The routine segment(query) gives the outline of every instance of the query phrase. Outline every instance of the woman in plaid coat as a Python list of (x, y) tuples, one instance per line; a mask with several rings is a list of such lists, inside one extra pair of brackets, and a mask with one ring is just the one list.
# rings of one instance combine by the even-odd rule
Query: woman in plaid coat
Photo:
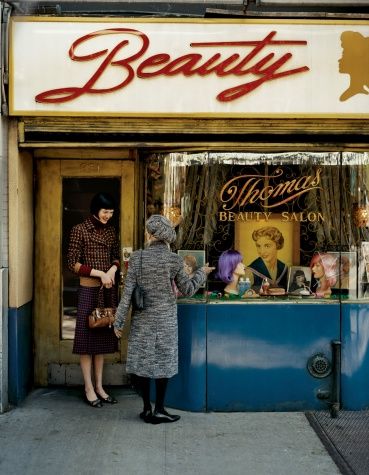
[[(207, 274), (215, 268), (206, 266), (196, 270), (191, 278), (186, 274), (182, 257), (172, 252), (168, 246), (176, 239), (176, 234), (168, 219), (160, 215), (152, 215), (146, 222), (149, 246), (145, 250), (134, 252), (130, 258), (124, 291), (117, 312), (114, 326), (117, 337), (120, 338), (129, 312), (133, 290), (137, 281), (143, 287), (145, 308), (141, 311), (135, 310), (132, 315), (128, 344), (128, 350), (126, 368), (127, 372), (135, 375), (136, 381), (142, 393), (143, 403), (143, 412), (139, 415), (144, 421), (156, 424), (163, 422), (173, 422), (179, 419), (179, 415), (171, 415), (164, 408), (164, 400), (168, 379), (178, 372), (178, 331), (176, 298), (171, 285), (174, 281), (182, 295), (189, 296), (193, 295), (204, 282)], [(156, 400), (153, 413), (150, 402), (150, 378), (155, 379), (156, 387)]]
[[(114, 228), (107, 223), (113, 215), (115, 204), (113, 199), (108, 193), (99, 193), (92, 198), (90, 209), (92, 214), (85, 221), (73, 227), (71, 233), (67, 258), (69, 269), (80, 277), (80, 285), (78, 291), (77, 317), (73, 353), (80, 354), (80, 363), (85, 385), (85, 400), (91, 407), (102, 407), (102, 402), (111, 403), (117, 403), (116, 399), (106, 393), (102, 385), (104, 354), (113, 353), (118, 350), (117, 339), (112, 328), (104, 328), (90, 329), (88, 325), (88, 318), (94, 308), (103, 306), (110, 307), (117, 307), (117, 295), (115, 283), (115, 275), (119, 267), (119, 245)], [(92, 381), (92, 368), (94, 370), (95, 388)]]

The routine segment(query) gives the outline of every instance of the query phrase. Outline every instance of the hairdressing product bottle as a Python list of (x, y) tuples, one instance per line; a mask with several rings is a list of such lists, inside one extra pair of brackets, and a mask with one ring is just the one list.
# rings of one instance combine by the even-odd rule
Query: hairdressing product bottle
[(239, 296), (243, 297), (242, 296), (245, 292), (251, 288), (251, 283), (249, 278), (247, 276), (245, 279), (243, 278), (240, 279), (239, 284)]

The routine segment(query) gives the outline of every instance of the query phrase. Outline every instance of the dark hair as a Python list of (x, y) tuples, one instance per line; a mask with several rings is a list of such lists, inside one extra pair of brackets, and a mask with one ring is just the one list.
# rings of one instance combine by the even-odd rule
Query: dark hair
[(306, 276), (304, 271), (300, 269), (296, 270), (293, 276), (293, 282), (297, 283), (296, 282), (297, 277), (302, 276), (304, 277), (304, 280), (306, 280)]
[(113, 211), (116, 207), (115, 201), (113, 197), (109, 194), (104, 192), (100, 192), (93, 197), (91, 201), (90, 208), (91, 214), (96, 215), (97, 215), (100, 210), (103, 209), (113, 209)]

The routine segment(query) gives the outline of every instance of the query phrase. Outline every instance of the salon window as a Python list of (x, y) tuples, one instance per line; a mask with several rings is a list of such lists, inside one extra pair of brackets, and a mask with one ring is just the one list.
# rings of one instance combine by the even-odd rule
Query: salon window
[[(326, 153), (295, 152), (282, 153), (180, 152), (145, 156), (145, 218), (155, 213), (165, 214), (177, 229), (177, 239), (172, 248), (183, 257), (185, 269), (189, 274), (207, 261), (218, 269), (211, 274), (205, 287), (191, 298), (191, 302), (222, 301), (248, 302), (254, 299), (265, 299), (269, 301), (315, 299), (327, 301), (367, 299), (369, 295), (369, 153)], [(229, 251), (236, 251), (231, 261)]]

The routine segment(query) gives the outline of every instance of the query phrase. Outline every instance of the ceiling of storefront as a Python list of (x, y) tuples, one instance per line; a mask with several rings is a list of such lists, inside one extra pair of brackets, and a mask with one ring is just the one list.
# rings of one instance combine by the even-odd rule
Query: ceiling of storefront
[(6, 2), (13, 6), (15, 12), (19, 14), (52, 14), (67, 15), (81, 13), (100, 15), (120, 15), (124, 14), (141, 15), (153, 15), (157, 14), (176, 15), (186, 15), (190, 14), (203, 17), (207, 8), (224, 8), (238, 11), (242, 11), (244, 7), (242, 0), (224, 0), (219, 2), (206, 0), (201, 1), (195, 0), (165, 2), (161, 1), (144, 1), (138, 0), (132, 1), (127, 1), (109, 0), (105, 1), (97, 0), (75, 1), (71, 0), (57, 1), (39, 1), (34, 0), (26, 1), (16, 1), (10, 0)]
[(129, 1), (109, 0), (104, 1), (96, 0), (76, 1), (72, 0), (52, 1), (29, 0), (25, 1), (8, 0), (4, 3), (11, 5), (14, 15), (82, 15), (137, 16), (199, 17), (210, 16), (243, 16), (247, 17), (268, 15), (285, 16), (323, 16), (327, 13), (340, 15), (345, 14), (369, 14), (369, 0), (291, 0), (287, 1), (281, 0), (224, 0), (217, 2), (213, 0), (188, 0), (184, 1), (176, 0), (170, 2), (156, 1), (133, 0)]

